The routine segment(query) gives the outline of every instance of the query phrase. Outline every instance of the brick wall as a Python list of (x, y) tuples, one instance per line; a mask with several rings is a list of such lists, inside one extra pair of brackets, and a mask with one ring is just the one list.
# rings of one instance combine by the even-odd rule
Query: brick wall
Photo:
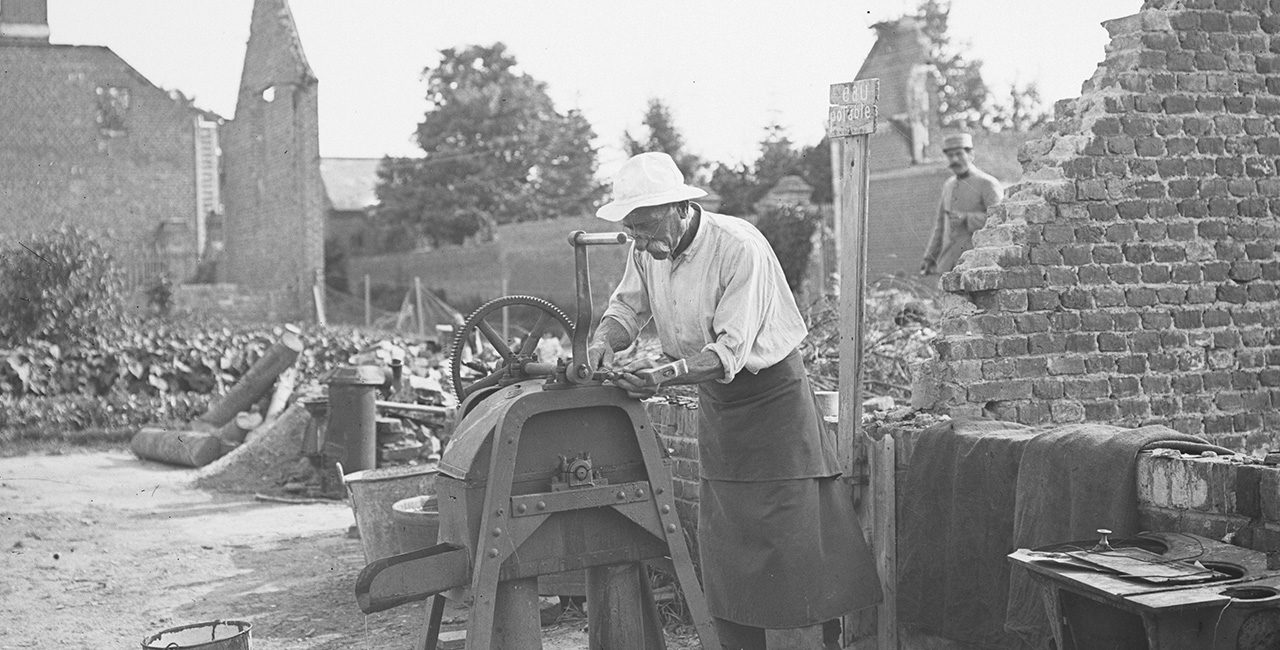
[(697, 445), (698, 411), (686, 404), (657, 401), (646, 401), (645, 406), (653, 427), (662, 445), (670, 455), (676, 504), (682, 523), (691, 533), (696, 530), (698, 506), (699, 474), (699, 454)]
[(225, 127), (223, 142), (226, 176), (224, 198), (226, 210), (225, 255), (218, 272), (225, 280), (253, 290), (286, 290), (292, 297), (285, 314), (308, 316), (314, 313), (312, 286), (318, 272), (324, 272), (324, 190), (319, 170), (318, 123), (318, 83), (305, 58), (287, 3), (283, 0), (255, 0), (235, 119)]
[(916, 405), (960, 415), (989, 415), (1022, 423), (1105, 421), (1122, 425), (1160, 423), (1240, 449), (1265, 450), (1280, 427), (1280, 261), (1276, 258), (1280, 188), (1276, 175), (1280, 144), (1280, 3), (1257, 0), (1149, 0), (1138, 14), (1104, 23), (1111, 36), (1106, 56), (1077, 99), (1059, 102), (1051, 133), (1022, 147), (1023, 180), (1008, 190), (1008, 202), (996, 208), (955, 271), (943, 277), (943, 287), (955, 294), (935, 345), (939, 357), (918, 372)]
[[(153, 248), (162, 229), (188, 233), (182, 240), (164, 242), (164, 253), (184, 255), (193, 266), (196, 253), (195, 123), (201, 113), (185, 100), (156, 87), (106, 47), (81, 46), (0, 44), (0, 198), (0, 234), (19, 238), (65, 223), (112, 235), (109, 241), (119, 252)], [(98, 90), (123, 92), (128, 98), (116, 104), (118, 122), (108, 126), (99, 122), (104, 101)]]

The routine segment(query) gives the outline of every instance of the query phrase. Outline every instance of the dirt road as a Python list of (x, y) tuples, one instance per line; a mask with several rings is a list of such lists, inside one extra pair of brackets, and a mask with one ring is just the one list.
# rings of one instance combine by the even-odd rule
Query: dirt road
[[(126, 451), (0, 458), (0, 577), (0, 649), (139, 648), (144, 636), (175, 626), (221, 619), (250, 621), (255, 650), (407, 649), (420, 630), (425, 608), (419, 603), (366, 617), (356, 608), (351, 587), (364, 562), (360, 541), (345, 535), (354, 518), (345, 503), (282, 504), (209, 493), (189, 487), (195, 472), (139, 460)], [(545, 650), (586, 649), (585, 623), (580, 619), (543, 630)], [(466, 612), (447, 610), (456, 627)]]

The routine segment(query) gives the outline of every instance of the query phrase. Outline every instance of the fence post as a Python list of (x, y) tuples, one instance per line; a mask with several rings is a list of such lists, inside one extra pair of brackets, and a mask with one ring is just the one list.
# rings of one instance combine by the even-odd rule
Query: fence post
[(371, 325), (372, 318), (371, 309), (371, 283), (369, 274), (364, 274), (364, 318), (365, 326), (367, 327)]
[(415, 276), (414, 281), (414, 290), (417, 318), (417, 329), (419, 338), (425, 338), (425, 317), (422, 305), (422, 291), (420, 277)]

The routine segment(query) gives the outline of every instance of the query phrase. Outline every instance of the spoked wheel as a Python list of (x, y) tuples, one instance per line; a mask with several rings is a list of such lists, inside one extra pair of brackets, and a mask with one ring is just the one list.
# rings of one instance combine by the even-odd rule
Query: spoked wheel
[[(470, 315), (460, 329), (455, 331), (450, 356), (451, 376), (454, 392), (460, 402), (476, 392), (499, 384), (504, 378), (517, 380), (524, 377), (526, 364), (534, 360), (534, 351), (543, 334), (548, 331), (559, 334), (558, 329), (572, 336), (573, 326), (568, 317), (553, 304), (541, 298), (530, 296), (507, 296), (487, 302)], [(536, 315), (536, 322), (524, 337), (519, 346), (513, 346), (500, 332), (503, 315), (511, 322), (529, 322)], [(461, 360), (469, 341), (477, 330), (498, 356), (493, 362), (485, 362), (479, 352), (469, 361)]]

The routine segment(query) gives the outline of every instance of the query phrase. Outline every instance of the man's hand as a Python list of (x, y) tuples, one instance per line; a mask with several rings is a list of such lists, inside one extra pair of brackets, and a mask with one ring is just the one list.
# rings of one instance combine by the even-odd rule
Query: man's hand
[(613, 350), (608, 343), (601, 341), (595, 341), (590, 344), (587, 349), (587, 363), (589, 368), (593, 373), (601, 369), (605, 369), (612, 364), (614, 354)]
[(645, 399), (655, 394), (660, 386), (635, 373), (640, 370), (661, 365), (661, 361), (652, 359), (638, 359), (630, 363), (625, 367), (618, 371), (614, 379), (614, 383), (625, 391), (630, 398), (637, 399)]

